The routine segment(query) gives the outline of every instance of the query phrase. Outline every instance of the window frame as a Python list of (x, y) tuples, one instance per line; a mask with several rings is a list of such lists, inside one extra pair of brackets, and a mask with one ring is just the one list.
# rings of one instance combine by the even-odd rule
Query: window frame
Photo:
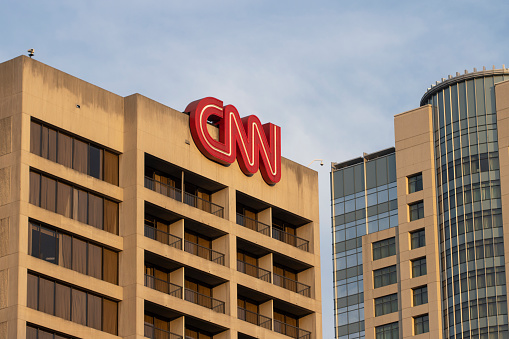
[[(415, 335), (417, 335), (430, 332), (429, 331), (429, 314), (425, 314), (413, 317), (414, 336)], [(418, 332), (418, 325), (420, 329)]]
[(374, 299), (375, 313), (375, 317), (382, 316), (384, 315), (393, 313), (398, 311), (398, 293), (394, 293), (394, 294), (387, 295), (377, 298)]
[[(419, 257), (421, 258), (416, 258), (411, 260), (410, 262), (411, 264), (411, 268), (412, 278), (416, 278), (422, 276), (427, 275), (427, 266), (426, 257)], [(419, 270), (419, 275), (416, 275), (416, 271), (417, 267)], [(422, 273), (422, 269), (424, 266), (424, 273)]]
[[(390, 266), (384, 267), (373, 271), (373, 285), (375, 289), (378, 288), (390, 285), (397, 283), (397, 265), (392, 265)], [(388, 282), (389, 283), (384, 284), (384, 276)], [(379, 278), (380, 282), (380, 283), (377, 287), (377, 278)]]
[[(390, 237), (392, 238), (388, 238), (375, 242), (372, 243), (372, 255), (373, 261), (396, 255), (396, 244), (395, 237)], [(385, 248), (387, 253), (385, 256), (383, 253)], [(377, 253), (377, 255), (374, 254)]]
[[(419, 248), (426, 246), (426, 239), (425, 234), (426, 236), (425, 228), (423, 228), (410, 232), (410, 246), (411, 250)], [(417, 246), (414, 246), (414, 235), (415, 237), (417, 242)]]
[(423, 183), (422, 172), (421, 172), (408, 176), (407, 177), (407, 188), (408, 194), (418, 192), (423, 190)]
[(420, 200), (415, 202), (408, 204), (408, 218), (410, 222), (422, 219), (424, 218), (424, 200)]
[[(413, 307), (426, 304), (428, 303), (428, 296), (427, 285), (423, 285), (418, 287), (412, 288), (412, 305)], [(418, 299), (419, 297), (420, 301), (420, 303), (416, 302), (417, 297)], [(425, 297), (425, 303), (423, 300)]]

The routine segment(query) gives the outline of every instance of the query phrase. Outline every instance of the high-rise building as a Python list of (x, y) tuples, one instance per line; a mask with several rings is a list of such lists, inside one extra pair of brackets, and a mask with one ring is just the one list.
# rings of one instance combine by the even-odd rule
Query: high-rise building
[(138, 94), (125, 97), (119, 96), (29, 58), (23, 56), (0, 64), (0, 338), (99, 338), (182, 338), (217, 339), (284, 338), (321, 339), (321, 304), (317, 172), (280, 157), (280, 128), (271, 124), (261, 125), (257, 118), (243, 119), (241, 124), (253, 129), (247, 135), (238, 123), (240, 118), (234, 106), (224, 106), (218, 99), (208, 98), (191, 103), (184, 114)]
[(424, 95), (418, 108), (395, 116), (395, 147), (344, 162), (332, 164), (331, 182), (332, 190), (333, 247), (336, 339), (365, 338), (388, 339), (413, 337), (426, 338), (474, 339), (509, 338), (506, 292), (506, 259), (509, 246), (503, 246), (509, 231), (509, 115), (509, 69), (480, 70), (450, 77), (432, 86)]

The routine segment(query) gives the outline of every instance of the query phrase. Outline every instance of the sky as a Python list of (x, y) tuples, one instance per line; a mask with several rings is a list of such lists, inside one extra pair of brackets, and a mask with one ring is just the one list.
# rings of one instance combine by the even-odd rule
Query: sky
[(323, 339), (334, 338), (330, 197), (330, 162), (339, 162), (389, 147), (394, 146), (393, 115), (419, 107), (420, 99), (430, 85), (436, 81), (466, 70), (508, 66), (509, 1), (478, 1), (423, 1), (403, 0), (369, 1), (319, 0), (315, 1), (219, 0), (212, 1), (132, 0), (45, 1), (5, 0), (0, 4), (0, 63), (25, 53), (30, 48), (35, 48), (35, 59), (122, 96), (139, 93), (182, 112), (189, 102), (210, 95), (236, 107), (242, 116), (256, 114), (262, 122), (271, 122), (282, 127), (282, 156), (307, 166), (315, 159), (323, 159), (324, 167), (315, 162), (309, 166), (319, 172), (323, 319)]

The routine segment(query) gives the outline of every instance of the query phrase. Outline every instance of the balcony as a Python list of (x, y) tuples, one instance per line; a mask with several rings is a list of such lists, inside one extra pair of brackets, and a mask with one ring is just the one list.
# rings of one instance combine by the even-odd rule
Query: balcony
[(237, 269), (238, 271), (254, 277), (259, 279), (270, 283), (271, 281), (271, 272), (267, 270), (260, 268), (256, 266), (240, 260), (237, 260)]
[(152, 225), (145, 224), (145, 236), (154, 240), (158, 241), (162, 243), (178, 249), (182, 249), (182, 239), (167, 232), (160, 230), (157, 229), (151, 226)]
[(304, 330), (299, 328), (277, 320), (274, 320), (274, 331), (291, 337), (297, 339), (310, 339), (311, 337), (311, 332)]
[(271, 330), (272, 328), (272, 319), (251, 311), (245, 309), (240, 307), (238, 307), (238, 319), (248, 322), (267, 329)]
[(274, 284), (281, 287), (292, 291), (307, 297), (310, 297), (310, 286), (306, 285), (294, 280), (274, 273), (273, 276)]
[(160, 329), (151, 324), (145, 323), (144, 326), (144, 336), (148, 338), (155, 339), (182, 339), (183, 337), (179, 335), (173, 333), (162, 329)]
[(184, 203), (188, 205), (202, 210), (222, 218), (224, 217), (224, 208), (207, 200), (201, 198), (188, 192), (184, 192)]
[(184, 250), (187, 252), (208, 260), (219, 264), (224, 266), (224, 254), (221, 253), (195, 243), (185, 240), (184, 243)]
[(159, 279), (151, 275), (145, 274), (145, 286), (156, 290), (175, 297), (181, 299), (182, 299), (182, 287), (171, 283), (161, 279)]
[(276, 239), (283, 242), (291, 245), (307, 252), (309, 252), (309, 241), (294, 235), (286, 232), (274, 227), (272, 227), (272, 238)]
[(270, 226), (251, 218), (239, 213), (237, 213), (237, 217), (236, 219), (238, 224), (245, 227), (268, 236), (270, 236)]
[(225, 302), (218, 300), (190, 289), (185, 288), (185, 300), (199, 305), (210, 309), (218, 313), (225, 314)]
[(181, 190), (177, 188), (163, 183), (159, 181), (153, 179), (149, 177), (145, 176), (145, 180), (144, 181), (145, 187), (156, 192), (171, 198), (178, 201), (182, 201), (182, 192)]

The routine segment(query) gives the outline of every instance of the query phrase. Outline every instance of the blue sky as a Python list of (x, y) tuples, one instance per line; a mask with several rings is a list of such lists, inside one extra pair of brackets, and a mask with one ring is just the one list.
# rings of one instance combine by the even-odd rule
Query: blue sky
[(509, 1), (341, 1), (269, 1), (263, 0), (167, 1), (42, 1), (6, 0), (0, 6), (0, 62), (26, 53), (27, 48), (36, 48), (36, 59), (122, 96), (139, 93), (178, 110), (183, 110), (189, 102), (207, 96), (213, 96), (236, 106), (242, 116), (255, 113), (263, 122), (269, 121), (282, 127), (284, 156), (305, 165), (318, 158), (324, 159), (325, 166), (311, 165), (320, 175), (320, 202), (324, 339), (333, 338), (332, 265), (331, 261), (329, 164), (393, 146), (393, 115), (418, 107), (420, 99), (431, 83), (456, 72), (509, 65), (508, 23)]

